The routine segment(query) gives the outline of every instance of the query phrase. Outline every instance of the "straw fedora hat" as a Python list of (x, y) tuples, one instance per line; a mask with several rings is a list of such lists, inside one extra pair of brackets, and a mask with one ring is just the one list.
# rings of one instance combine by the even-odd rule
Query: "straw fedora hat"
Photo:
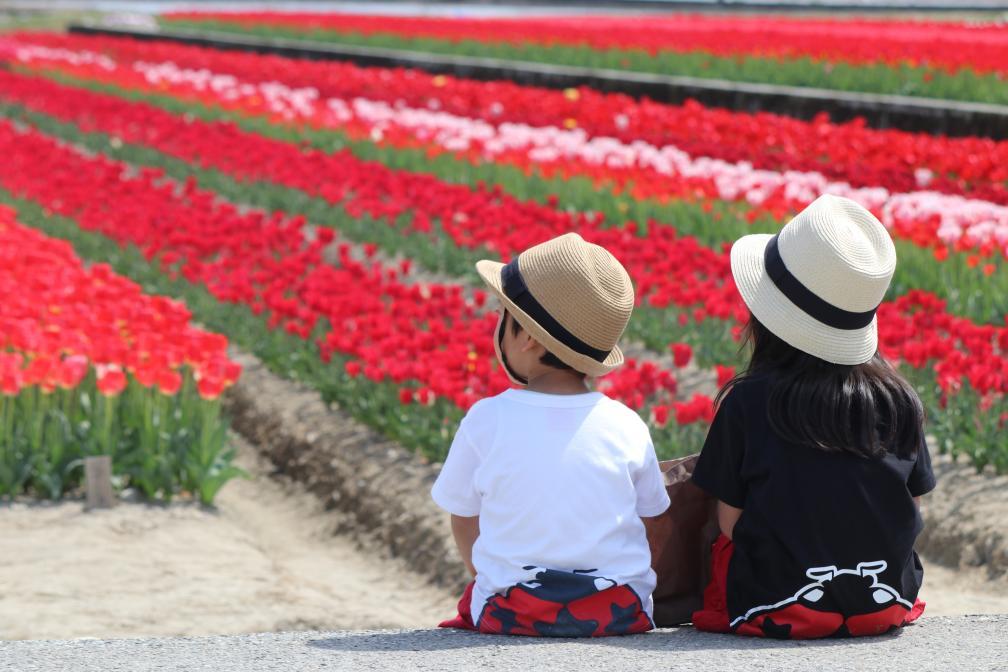
[(887, 230), (870, 212), (855, 202), (842, 197), (823, 195), (796, 216), (776, 235), (759, 234), (746, 236), (738, 240), (731, 249), (731, 270), (740, 294), (754, 316), (774, 334), (799, 350), (835, 364), (854, 365), (867, 362), (875, 355), (878, 343), (876, 311), (890, 283), (896, 264), (895, 248)]
[(498, 296), (508, 311), (526, 331), (549, 351), (574, 369), (592, 377), (604, 375), (622, 364), (625, 358), (617, 343), (628, 323), (634, 304), (634, 291), (627, 272), (611, 253), (597, 245), (585, 242), (577, 233), (569, 233), (532, 247), (522, 253), (508, 264), (487, 260), (478, 261), (475, 268), (483, 280)]

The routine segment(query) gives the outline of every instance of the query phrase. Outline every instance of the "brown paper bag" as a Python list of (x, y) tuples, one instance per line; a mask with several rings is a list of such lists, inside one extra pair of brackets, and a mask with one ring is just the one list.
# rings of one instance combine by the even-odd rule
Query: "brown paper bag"
[(656, 626), (667, 627), (690, 622), (693, 612), (702, 608), (704, 590), (710, 578), (710, 549), (719, 532), (716, 514), (716, 500), (689, 481), (699, 455), (685, 457), (660, 463), (671, 502), (669, 509), (660, 516), (645, 520), (652, 557), (652, 565), (657, 575), (657, 587), (654, 593), (654, 618)]

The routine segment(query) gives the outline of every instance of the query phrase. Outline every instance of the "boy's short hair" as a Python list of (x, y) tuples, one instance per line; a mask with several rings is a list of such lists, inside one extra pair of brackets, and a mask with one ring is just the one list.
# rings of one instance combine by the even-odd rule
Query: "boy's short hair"
[[(540, 357), (540, 364), (563, 371), (569, 371), (579, 375), (583, 378), (587, 376), (582, 372), (578, 371), (564, 362), (551, 352), (548, 349), (545, 354)], [(513, 336), (517, 336), (519, 332), (523, 329), (522, 325), (504, 308), (504, 320), (510, 319), (510, 328)]]

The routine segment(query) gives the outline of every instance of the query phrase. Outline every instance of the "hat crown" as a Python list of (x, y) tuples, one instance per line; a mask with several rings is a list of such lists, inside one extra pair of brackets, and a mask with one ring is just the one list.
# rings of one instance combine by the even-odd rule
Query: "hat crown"
[(896, 264), (896, 250), (888, 232), (878, 219), (862, 206), (852, 200), (824, 194), (801, 212), (782, 229), (778, 237), (778, 250), (786, 268), (806, 288), (828, 303), (847, 311), (858, 313), (874, 310), (881, 302), (889, 286)]
[(627, 325), (634, 306), (634, 293), (631, 281), (625, 269), (609, 251), (600, 246), (584, 241), (577, 233), (569, 233), (535, 246), (521, 253), (518, 258), (518, 268), (529, 292), (556, 321), (583, 342), (599, 350), (609, 351), (615, 347)]

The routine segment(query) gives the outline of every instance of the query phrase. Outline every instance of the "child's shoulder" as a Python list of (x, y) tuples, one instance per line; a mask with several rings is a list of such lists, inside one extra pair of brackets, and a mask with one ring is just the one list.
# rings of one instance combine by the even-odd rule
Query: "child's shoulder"
[(771, 382), (769, 373), (754, 373), (743, 377), (734, 382), (725, 394), (721, 402), (721, 407), (730, 406), (745, 407), (755, 400), (763, 399), (769, 394)]
[(620, 421), (636, 427), (647, 427), (647, 425), (638, 413), (620, 401), (604, 395), (600, 401), (600, 407), (610, 414), (614, 420)]
[(503, 405), (507, 390), (494, 396), (482, 398), (473, 404), (468, 410), (463, 419), (463, 423), (481, 423), (498, 416)]
[(501, 423), (502, 396), (507, 393), (502, 393), (495, 396), (481, 399), (470, 407), (461, 421), (458, 428), (459, 433), (467, 437), (472, 445), (485, 445), (490, 443), (499, 430)]
[(619, 401), (603, 395), (599, 403), (599, 408), (604, 414), (606, 425), (617, 430), (627, 437), (646, 442), (650, 442), (650, 430), (647, 424), (638, 413)]

